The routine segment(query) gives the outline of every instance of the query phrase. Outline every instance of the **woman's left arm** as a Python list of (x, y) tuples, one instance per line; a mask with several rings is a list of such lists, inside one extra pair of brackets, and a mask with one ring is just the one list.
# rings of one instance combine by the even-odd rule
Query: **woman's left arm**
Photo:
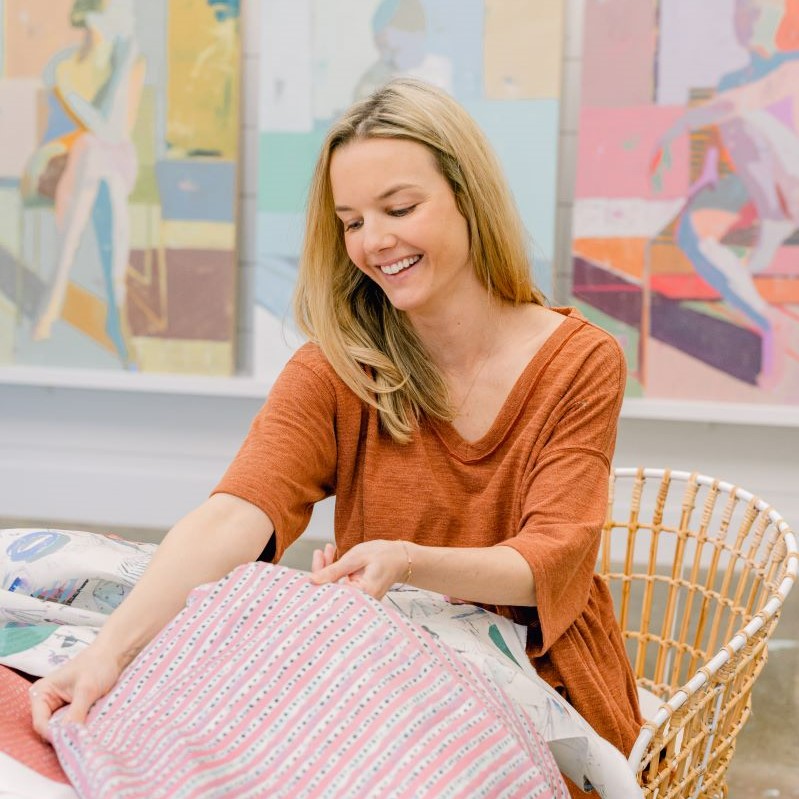
[(406, 541), (392, 540), (370, 540), (357, 545), (333, 562), (332, 547), (315, 557), (312, 581), (318, 584), (344, 579), (379, 600), (396, 583), (411, 583), (415, 586), (471, 602), (504, 606), (534, 606), (536, 602), (533, 574), (525, 558), (512, 547), (498, 546), (474, 548), (425, 546)]

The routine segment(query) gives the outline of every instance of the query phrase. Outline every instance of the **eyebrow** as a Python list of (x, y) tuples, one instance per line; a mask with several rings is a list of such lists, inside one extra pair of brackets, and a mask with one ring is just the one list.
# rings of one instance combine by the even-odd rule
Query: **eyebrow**
[[(409, 183), (401, 183), (390, 187), (379, 195), (376, 199), (380, 200), (384, 200), (406, 189), (416, 189), (420, 188), (418, 185)], [(347, 212), (353, 210), (350, 206), (336, 205), (335, 208), (335, 212)]]

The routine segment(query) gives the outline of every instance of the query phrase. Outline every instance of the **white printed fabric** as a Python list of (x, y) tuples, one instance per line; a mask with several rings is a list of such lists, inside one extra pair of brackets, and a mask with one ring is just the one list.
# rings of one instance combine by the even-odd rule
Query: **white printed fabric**
[(78, 531), (22, 528), (18, 529), (0, 529), (0, 663), (36, 676), (44, 676), (89, 645), (112, 610), (116, 608), (138, 580), (148, 564), (157, 545), (132, 542), (115, 536)]
[(112, 692), (93, 708), (87, 725), (53, 722), (53, 741), (61, 764), (81, 797), (124, 799), (167, 797), (392, 797), (569, 799), (553, 756), (525, 713), (517, 709), (478, 669), (399, 614), (349, 585), (313, 586), (306, 574), (276, 566), (252, 564), (240, 567), (219, 582), (195, 589), (187, 606), (133, 662)]
[(454, 604), (437, 593), (406, 587), (388, 593), (383, 601), (399, 610), (404, 616), (477, 667), (488, 680), (500, 688), (510, 702), (528, 717), (549, 746), (562, 773), (586, 790), (592, 787), (602, 799), (637, 799), (642, 793), (633, 772), (618, 749), (596, 733), (584, 718), (537, 674), (525, 653), (527, 628), (496, 614), (470, 604)]
[[(110, 612), (122, 601), (145, 569), (157, 546), (81, 531), (26, 529), (0, 529), (0, 663), (39, 677), (45, 675), (89, 645)], [(634, 799), (642, 794), (623, 756), (589, 726), (581, 716), (536, 674), (524, 652), (526, 629), (500, 616), (468, 604), (453, 604), (437, 594), (407, 587), (389, 592), (382, 602), (394, 616), (401, 615), (457, 657), (472, 664), (501, 694), (504, 702), (525, 716), (546, 741), (561, 771), (579, 785), (593, 785), (600, 799)]]

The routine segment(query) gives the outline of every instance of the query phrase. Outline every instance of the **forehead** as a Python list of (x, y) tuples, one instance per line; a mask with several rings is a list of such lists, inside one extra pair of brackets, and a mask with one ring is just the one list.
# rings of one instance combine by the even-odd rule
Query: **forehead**
[(329, 172), (334, 194), (357, 189), (379, 188), (384, 185), (399, 182), (425, 183), (432, 180), (443, 179), (431, 150), (423, 144), (407, 139), (375, 137), (355, 140), (336, 148), (331, 156)]

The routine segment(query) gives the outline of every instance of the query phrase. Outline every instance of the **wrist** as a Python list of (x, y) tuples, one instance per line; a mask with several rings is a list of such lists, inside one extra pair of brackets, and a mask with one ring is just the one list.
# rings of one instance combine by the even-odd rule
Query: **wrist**
[(404, 540), (400, 539), (398, 542), (401, 552), (401, 559), (400, 574), (402, 575), (399, 581), (402, 585), (409, 585), (411, 581), (413, 573), (413, 556), (411, 550), (412, 544)]

